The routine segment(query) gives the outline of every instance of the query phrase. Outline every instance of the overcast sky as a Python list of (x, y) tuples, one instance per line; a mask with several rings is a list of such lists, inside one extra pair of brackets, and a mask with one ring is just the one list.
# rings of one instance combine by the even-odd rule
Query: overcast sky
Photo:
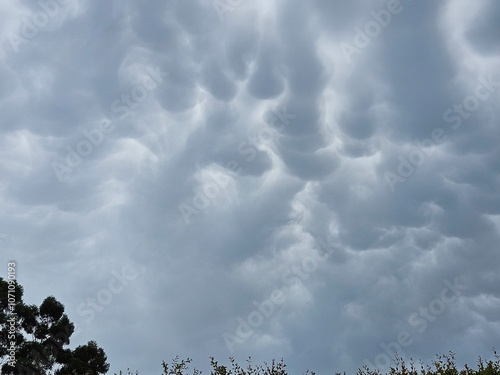
[(50, 294), (62, 302), (77, 329), (72, 346), (95, 340), (106, 351), (113, 373), (128, 367), (145, 375), (161, 373), (161, 360), (190, 356), (198, 368), (206, 371), (210, 355), (225, 363), (231, 355), (243, 364), (249, 355), (258, 363), (283, 357), (291, 373), (349, 371), (370, 363), (384, 371), (389, 354), (402, 349), (404, 356), (431, 360), (437, 353), (457, 352), (458, 363), (474, 364), (478, 355), (490, 356), (492, 346), (500, 343), (500, 194), (500, 2), (492, 0), (372, 0), (155, 0), (145, 1), (22, 0), (0, 4), (1, 45), (0, 54), (0, 196), (0, 259), (5, 276), (9, 260), (17, 261), (17, 279), (25, 289), (25, 302), (38, 304)]

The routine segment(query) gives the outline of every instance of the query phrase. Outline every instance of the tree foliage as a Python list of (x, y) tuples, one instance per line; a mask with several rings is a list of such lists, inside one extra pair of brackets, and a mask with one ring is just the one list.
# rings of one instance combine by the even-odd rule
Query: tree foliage
[[(73, 350), (65, 347), (70, 344), (70, 338), (74, 331), (74, 325), (65, 313), (64, 306), (53, 296), (46, 297), (40, 306), (28, 305), (23, 302), (23, 287), (13, 280), (6, 281), (0, 277), (0, 365), (2, 374), (46, 374), (53, 373), (57, 375), (94, 375), (107, 373), (109, 366), (106, 355), (102, 349), (98, 347), (94, 340)], [(15, 362), (9, 359), (9, 349), (15, 346)]]
[[(385, 375), (500, 375), (500, 357), (494, 348), (493, 349), (495, 360), (484, 361), (480, 356), (477, 365), (477, 369), (472, 369), (466, 364), (462, 370), (456, 366), (454, 353), (451, 352), (447, 355), (438, 355), (434, 361), (432, 361), (432, 366), (426, 365), (420, 361), (418, 368), (412, 359), (407, 364), (402, 357), (397, 355), (393, 361), (394, 364)], [(243, 367), (237, 364), (234, 358), (229, 358), (230, 362), (230, 366), (221, 365), (212, 357), (210, 357), (210, 364), (212, 369), (209, 375), (288, 375), (285, 364), (282, 359), (279, 361), (273, 360), (271, 364), (253, 365), (250, 357), (247, 361), (247, 366)], [(182, 360), (177, 356), (170, 363), (163, 361), (162, 363), (163, 371), (162, 375), (200, 375), (202, 372), (194, 368), (191, 372), (188, 365), (193, 361), (189, 358)], [(358, 370), (357, 375), (384, 375), (377, 369), (372, 369), (365, 366)], [(129, 370), (126, 375), (140, 375), (137, 371), (134, 373)], [(308, 371), (303, 375), (315, 375), (315, 372)], [(346, 375), (346, 372), (342, 373), (336, 372), (335, 375)], [(124, 375), (120, 370), (119, 374), (113, 375)]]

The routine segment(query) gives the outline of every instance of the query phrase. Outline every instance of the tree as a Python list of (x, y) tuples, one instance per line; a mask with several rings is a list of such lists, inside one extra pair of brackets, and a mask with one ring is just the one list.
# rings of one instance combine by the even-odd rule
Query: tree
[(85, 345), (79, 346), (73, 350), (65, 347), (70, 344), (70, 338), (74, 331), (74, 325), (64, 312), (64, 306), (53, 296), (47, 297), (39, 307), (35, 305), (26, 305), (23, 301), (23, 287), (14, 280), (5, 280), (0, 277), (0, 369), (2, 374), (47, 374), (53, 372), (57, 375), (94, 375), (107, 373), (109, 366), (104, 350), (98, 347), (96, 341), (90, 341)]
[(98, 374), (106, 373), (110, 367), (106, 362), (106, 356), (103, 350), (98, 347), (96, 341), (90, 341), (87, 345), (79, 346), (73, 351), (71, 356), (61, 368), (55, 373), (56, 375), (77, 374)]

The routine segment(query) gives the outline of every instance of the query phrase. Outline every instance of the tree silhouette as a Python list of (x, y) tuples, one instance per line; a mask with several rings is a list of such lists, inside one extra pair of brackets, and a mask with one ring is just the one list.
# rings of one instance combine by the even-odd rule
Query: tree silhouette
[[(23, 301), (23, 287), (13, 280), (6, 281), (0, 277), (0, 368), (2, 374), (47, 374), (53, 371), (57, 375), (94, 375), (107, 373), (109, 366), (104, 350), (98, 347), (95, 341), (89, 341), (86, 345), (80, 346), (73, 350), (64, 347), (70, 344), (70, 338), (74, 331), (74, 325), (64, 312), (64, 306), (53, 296), (47, 297), (39, 307), (35, 305), (26, 305)], [(9, 356), (9, 348), (15, 348), (15, 363)]]
[[(466, 363), (462, 369), (458, 368), (455, 361), (455, 354), (451, 351), (446, 355), (437, 355), (435, 360), (432, 361), (432, 366), (426, 365), (421, 361), (419, 366), (410, 358), (409, 362), (405, 362), (404, 358), (397, 353), (393, 359), (393, 364), (387, 372), (382, 372), (378, 369), (369, 367), (365, 365), (356, 372), (356, 375), (500, 375), (500, 356), (493, 347), (493, 352), (495, 360), (484, 361), (480, 356), (477, 363), (477, 369), (470, 368)], [(265, 362), (263, 365), (254, 365), (250, 356), (247, 360), (247, 365), (245, 368), (240, 366), (231, 356), (229, 359), (231, 366), (221, 365), (216, 361), (214, 357), (210, 357), (210, 365), (212, 369), (209, 375), (288, 375), (285, 364), (283, 360), (279, 361), (274, 360), (269, 364)], [(196, 369), (190, 370), (189, 366), (192, 361), (192, 358), (182, 359), (177, 356), (170, 363), (163, 361), (162, 363), (163, 371), (162, 375), (201, 375), (201, 371)], [(134, 374), (129, 368), (126, 374), (121, 371), (116, 375), (140, 375), (137, 370)], [(303, 375), (314, 375), (317, 373), (307, 370)], [(348, 375), (345, 373), (335, 372), (334, 375)]]

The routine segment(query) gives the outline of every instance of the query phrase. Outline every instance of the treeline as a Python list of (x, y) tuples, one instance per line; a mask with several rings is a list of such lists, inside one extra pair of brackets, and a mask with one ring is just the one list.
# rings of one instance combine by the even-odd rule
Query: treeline
[[(356, 375), (500, 375), (500, 358), (495, 349), (493, 348), (494, 360), (484, 360), (480, 356), (474, 369), (465, 364), (460, 370), (457, 366), (454, 353), (450, 352), (446, 355), (437, 355), (435, 360), (430, 364), (425, 364), (421, 361), (417, 364), (412, 360), (406, 362), (402, 357), (398, 356), (394, 357), (393, 365), (388, 372), (382, 372), (377, 369), (373, 369), (365, 366), (357, 371)], [(253, 365), (250, 357), (245, 367), (241, 367), (233, 358), (229, 358), (230, 366), (220, 365), (212, 356), (210, 359), (211, 370), (210, 375), (288, 375), (283, 358), (279, 361), (273, 360), (270, 364), (266, 363), (259, 365)], [(170, 363), (162, 362), (163, 371), (161, 375), (200, 375), (202, 372), (196, 369), (190, 370), (189, 365), (193, 361), (189, 358), (182, 360), (176, 357)], [(139, 375), (139, 372), (132, 372), (128, 369), (127, 373), (120, 372), (113, 375)], [(315, 375), (315, 372), (307, 370), (303, 375)], [(334, 375), (346, 375), (346, 373), (335, 372)]]

